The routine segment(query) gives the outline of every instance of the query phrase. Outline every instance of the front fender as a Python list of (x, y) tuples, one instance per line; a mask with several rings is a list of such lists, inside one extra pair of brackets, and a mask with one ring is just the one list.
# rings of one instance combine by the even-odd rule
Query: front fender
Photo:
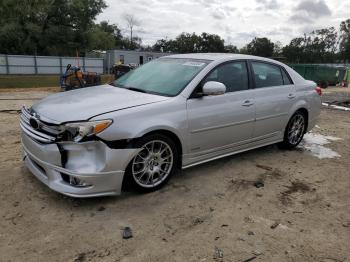
[[(128, 140), (141, 137), (146, 134), (158, 130), (165, 130), (173, 133), (178, 137), (182, 145), (187, 145), (186, 141), (187, 137), (187, 119), (185, 98), (179, 96), (173, 99), (162, 102), (141, 106), (104, 114), (92, 120), (105, 119), (113, 119), (113, 124), (97, 136), (105, 141)], [(183, 148), (184, 152), (186, 152), (188, 148)]]

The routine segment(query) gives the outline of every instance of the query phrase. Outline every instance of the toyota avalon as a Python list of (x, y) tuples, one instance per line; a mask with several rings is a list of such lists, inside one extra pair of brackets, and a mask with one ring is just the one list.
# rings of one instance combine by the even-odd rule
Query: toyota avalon
[(314, 82), (307, 81), (285, 64), (269, 59), (253, 56), (234, 54), (212, 54), (186, 54), (166, 56), (150, 62), (124, 75), (110, 84), (64, 92), (51, 95), (28, 108), (23, 106), (20, 121), (24, 159), (26, 165), (35, 176), (53, 190), (74, 197), (89, 197), (120, 194), (124, 185), (132, 186), (139, 191), (145, 192), (157, 190), (165, 184), (178, 168), (186, 168), (202, 163), (248, 150), (277, 143), (284, 148), (290, 149), (296, 147), (302, 139), (304, 134), (313, 127), (320, 112), (320, 90)]

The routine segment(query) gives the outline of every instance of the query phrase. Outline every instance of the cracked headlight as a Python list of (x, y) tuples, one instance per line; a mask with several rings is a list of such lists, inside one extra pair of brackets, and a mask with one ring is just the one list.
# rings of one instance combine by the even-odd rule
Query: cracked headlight
[(111, 125), (113, 121), (111, 120), (98, 120), (100, 121), (95, 121), (79, 122), (69, 123), (65, 124), (65, 129), (70, 133), (72, 138), (75, 142), (79, 142), (80, 141), (84, 138), (94, 135), (95, 135), (101, 132)]

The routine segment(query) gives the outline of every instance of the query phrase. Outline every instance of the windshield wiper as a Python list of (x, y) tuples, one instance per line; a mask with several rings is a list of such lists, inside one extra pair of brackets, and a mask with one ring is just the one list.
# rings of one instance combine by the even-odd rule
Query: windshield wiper
[(126, 89), (139, 92), (146, 93), (148, 92), (146, 91), (145, 90), (134, 87), (125, 87), (125, 89)]

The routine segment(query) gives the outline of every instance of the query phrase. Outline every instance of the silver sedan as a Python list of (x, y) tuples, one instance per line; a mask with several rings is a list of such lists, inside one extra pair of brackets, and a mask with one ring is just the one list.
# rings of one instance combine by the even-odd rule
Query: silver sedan
[(290, 149), (296, 147), (302, 139), (304, 134), (313, 127), (320, 112), (320, 90), (313, 82), (305, 80), (291, 68), (277, 61), (253, 56), (230, 54), (212, 54), (187, 54), (166, 56), (148, 63), (126, 74), (109, 85), (104, 85), (55, 94), (40, 101), (29, 108), (23, 108), (21, 116), (22, 141), (25, 164), (36, 177), (53, 190), (73, 197), (88, 197), (120, 194), (123, 188), (131, 186), (139, 191), (146, 192), (156, 190), (163, 186), (178, 168), (186, 168), (205, 162), (270, 144), (278, 143), (281, 147)]

